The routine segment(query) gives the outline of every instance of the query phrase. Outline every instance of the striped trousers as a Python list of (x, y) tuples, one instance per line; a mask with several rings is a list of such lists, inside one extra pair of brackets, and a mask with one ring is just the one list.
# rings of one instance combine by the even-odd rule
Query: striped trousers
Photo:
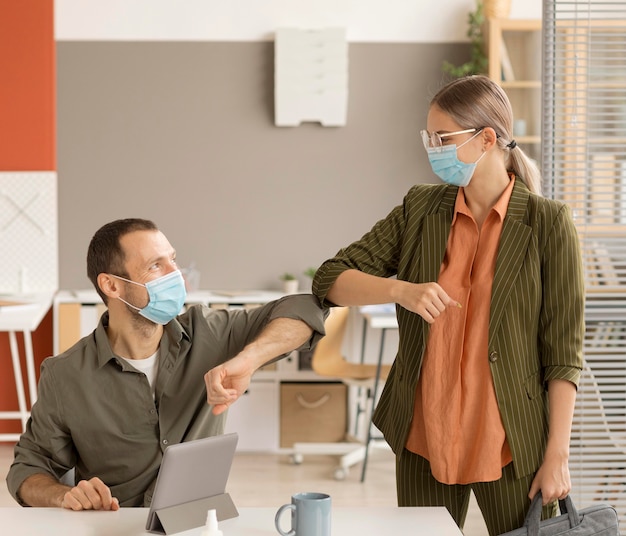
[[(449, 485), (438, 482), (431, 474), (429, 461), (405, 449), (396, 457), (396, 475), (398, 506), (445, 506), (458, 526), (463, 529), (468, 510), (471, 490), (473, 491), (485, 521), (490, 536), (496, 536), (522, 526), (530, 504), (528, 494), (534, 475), (529, 475), (516, 480), (512, 462), (502, 469), (502, 478), (493, 482), (482, 482), (463, 485)], [(542, 515), (544, 519), (557, 515), (557, 501), (544, 507)]]

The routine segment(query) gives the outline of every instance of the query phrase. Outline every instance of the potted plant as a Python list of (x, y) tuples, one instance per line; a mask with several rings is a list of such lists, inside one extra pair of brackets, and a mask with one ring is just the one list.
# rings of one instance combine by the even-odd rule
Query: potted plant
[(482, 1), (478, 0), (476, 6), (476, 10), (468, 14), (468, 29), (466, 35), (470, 38), (471, 52), (469, 61), (461, 65), (457, 66), (447, 61), (443, 62), (442, 68), (444, 72), (454, 77), (458, 78), (475, 74), (485, 74), (488, 69), (488, 59), (486, 55), (484, 39), (482, 30), (485, 20)]
[(283, 292), (286, 294), (293, 294), (298, 292), (298, 281), (292, 273), (287, 272), (279, 276), (283, 283)]
[(312, 282), (316, 272), (317, 272), (317, 268), (313, 267), (310, 267), (305, 270), (304, 270), (303, 274), (308, 278), (310, 279), (311, 285), (312, 287)]

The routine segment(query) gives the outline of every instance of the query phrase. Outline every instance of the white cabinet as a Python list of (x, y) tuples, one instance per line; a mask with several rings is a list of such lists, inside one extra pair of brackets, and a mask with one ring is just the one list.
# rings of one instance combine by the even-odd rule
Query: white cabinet
[(229, 408), (225, 432), (235, 432), (239, 433), (238, 451), (265, 452), (278, 450), (279, 424), (279, 393), (276, 380), (254, 380), (243, 396), (233, 405)]

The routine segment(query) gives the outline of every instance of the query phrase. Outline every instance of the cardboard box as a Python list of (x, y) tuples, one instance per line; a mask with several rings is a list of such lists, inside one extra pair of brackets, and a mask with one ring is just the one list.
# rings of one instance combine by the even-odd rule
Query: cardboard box
[(339, 442), (345, 439), (347, 424), (347, 387), (342, 383), (328, 382), (289, 383), (281, 382), (280, 401), (280, 448), (291, 448), (295, 442)]

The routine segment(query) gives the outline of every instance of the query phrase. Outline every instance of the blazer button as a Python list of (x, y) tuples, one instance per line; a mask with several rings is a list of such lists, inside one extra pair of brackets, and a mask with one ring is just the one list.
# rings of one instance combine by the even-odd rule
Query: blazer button
[(489, 355), (489, 361), (493, 363), (497, 361), (499, 356), (497, 351), (491, 351)]

